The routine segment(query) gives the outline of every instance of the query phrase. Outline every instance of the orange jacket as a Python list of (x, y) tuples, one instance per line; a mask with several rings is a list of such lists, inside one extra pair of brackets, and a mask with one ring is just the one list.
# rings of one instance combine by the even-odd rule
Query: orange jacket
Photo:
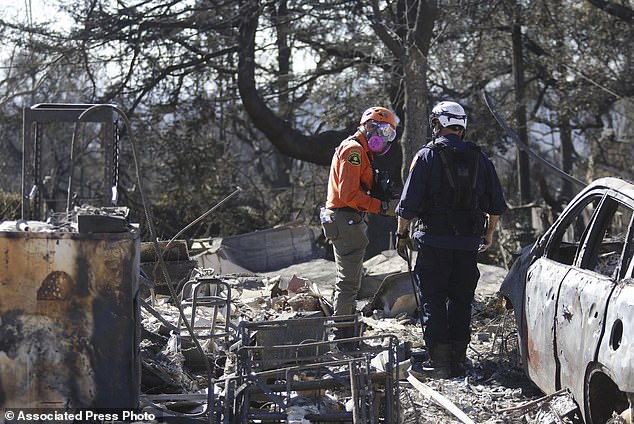
[(358, 131), (354, 137), (346, 138), (336, 149), (332, 159), (329, 177), (326, 208), (335, 208), (349, 207), (362, 212), (380, 213), (381, 208), (381, 201), (370, 196), (366, 191), (371, 189), (374, 181), (374, 173), (368, 155), (373, 159), (373, 155), (367, 145), (367, 141)]

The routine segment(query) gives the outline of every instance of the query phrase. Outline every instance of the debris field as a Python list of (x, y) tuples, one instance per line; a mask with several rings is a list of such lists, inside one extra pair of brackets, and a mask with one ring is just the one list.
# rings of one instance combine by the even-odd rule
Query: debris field
[[(415, 315), (416, 306), (407, 265), (394, 251), (386, 251), (364, 262), (363, 287), (357, 302), (358, 315), (332, 318), (331, 300), (335, 269), (333, 262), (318, 258), (266, 272), (252, 272), (225, 260), (222, 267), (235, 271), (220, 274), (212, 268), (195, 268), (174, 287), (148, 280), (143, 290), (141, 355), (142, 361), (141, 406), (159, 417), (178, 417), (209, 422), (348, 422), (405, 423), (428, 422), (457, 423), (580, 423), (577, 405), (566, 390), (547, 397), (527, 379), (518, 361), (517, 342), (513, 314), (496, 292), (507, 271), (497, 266), (480, 264), (482, 274), (473, 306), (472, 340), (467, 353), (471, 364), (466, 377), (449, 379), (416, 378), (408, 372), (411, 362), (425, 357), (421, 327)], [(352, 326), (356, 337), (342, 341), (333, 340), (332, 329), (338, 326)]]

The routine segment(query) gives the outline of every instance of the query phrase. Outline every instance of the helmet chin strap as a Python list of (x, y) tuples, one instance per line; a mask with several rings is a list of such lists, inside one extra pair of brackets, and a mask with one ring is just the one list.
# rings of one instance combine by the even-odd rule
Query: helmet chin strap
[(366, 141), (366, 143), (373, 137), (369, 131), (366, 128), (365, 124), (359, 126), (358, 130), (364, 137)]
[(439, 135), (440, 131), (442, 127), (440, 125), (437, 120), (436, 121), (432, 121), (431, 129), (432, 131), (432, 140), (435, 140)]
[[(434, 121), (432, 128), (432, 140), (434, 140), (440, 136), (440, 133), (444, 127), (442, 127), (438, 121)], [(463, 140), (466, 133), (466, 129), (462, 129), (459, 133), (461, 134), (457, 134), (454, 129), (450, 128), (447, 128), (452, 134), (455, 133), (461, 137)]]
[(366, 140), (370, 137), (369, 136), (368, 132), (365, 127), (365, 124), (358, 126), (358, 131), (363, 135)]

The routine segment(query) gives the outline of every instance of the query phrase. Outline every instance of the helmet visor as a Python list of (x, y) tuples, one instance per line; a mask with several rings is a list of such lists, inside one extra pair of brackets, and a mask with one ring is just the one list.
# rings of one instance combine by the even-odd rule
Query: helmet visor
[(396, 131), (389, 123), (385, 122), (375, 122), (375, 124), (374, 125), (377, 131), (378, 135), (379, 135), (385, 138), (388, 142), (392, 142), (395, 139), (396, 135)]

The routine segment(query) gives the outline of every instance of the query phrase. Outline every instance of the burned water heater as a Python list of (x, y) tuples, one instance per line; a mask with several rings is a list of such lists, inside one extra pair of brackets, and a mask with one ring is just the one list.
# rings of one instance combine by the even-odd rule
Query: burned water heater
[(53, 224), (40, 221), (0, 221), (0, 408), (134, 408), (138, 406), (140, 381), (139, 324), (139, 301), (140, 240), (138, 228), (127, 224), (114, 214), (102, 213), (78, 214), (70, 222)]

